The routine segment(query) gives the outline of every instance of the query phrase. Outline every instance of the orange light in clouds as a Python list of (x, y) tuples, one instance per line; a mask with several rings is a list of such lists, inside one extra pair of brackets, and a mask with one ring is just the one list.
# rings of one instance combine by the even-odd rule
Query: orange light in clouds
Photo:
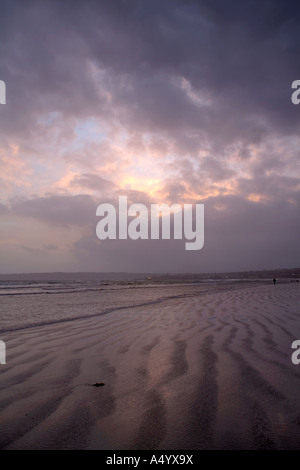
[(73, 171), (70, 171), (70, 172), (63, 176), (60, 180), (56, 182), (54, 186), (60, 189), (65, 189), (65, 190), (69, 189), (70, 184), (74, 178), (74, 177), (78, 175), (78, 173)]
[[(152, 201), (173, 203), (174, 201), (170, 200), (169, 193), (166, 183), (168, 182), (162, 179), (156, 178), (147, 178), (130, 175), (125, 175), (122, 179), (118, 181), (120, 189), (124, 191), (131, 190), (145, 192)], [(199, 192), (191, 191), (187, 188), (183, 180), (184, 190), (179, 199), (176, 200), (177, 203), (194, 203), (197, 201), (203, 201), (209, 198), (214, 197), (231, 195), (236, 193), (235, 185), (230, 183), (219, 185), (204, 187)]]
[(251, 194), (246, 198), (249, 200), (253, 202), (259, 202), (263, 197), (261, 195), (257, 194), (253, 194), (255, 193)]
[(225, 183), (219, 184), (216, 183), (211, 186), (207, 186), (207, 187), (198, 192), (192, 192), (186, 191), (184, 195), (185, 201), (194, 202), (198, 200), (204, 200), (212, 197), (225, 196), (236, 194), (235, 184), (230, 182), (223, 184)]
[(157, 191), (161, 190), (162, 182), (160, 179), (154, 178), (149, 178), (141, 177), (130, 175), (124, 175), (124, 177), (118, 182), (121, 189), (128, 190), (134, 190), (144, 192), (146, 192), (150, 197), (154, 195)]
[(0, 148), (0, 168), (1, 178), (3, 183), (13, 184), (17, 183), (18, 186), (31, 187), (32, 185), (30, 181), (26, 180), (26, 176), (31, 175), (32, 171), (19, 154), (19, 146), (16, 144), (9, 144), (9, 148)]
[(20, 149), (19, 145), (15, 144), (10, 144), (9, 147), (10, 147), (12, 151), (12, 155), (17, 155), (19, 152), (19, 147)]

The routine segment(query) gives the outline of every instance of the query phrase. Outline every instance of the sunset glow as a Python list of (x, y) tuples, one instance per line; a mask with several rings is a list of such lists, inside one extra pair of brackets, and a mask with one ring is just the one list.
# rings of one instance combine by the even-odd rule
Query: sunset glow
[[(289, 52), (282, 44), (293, 44), (295, 34), (293, 16), (279, 24), (277, 29), (263, 33), (262, 25), (268, 22), (269, 14), (263, 7), (256, 19), (238, 7), (228, 26), (222, 15), (215, 15), (214, 6), (206, 7), (200, 2), (177, 2), (177, 9), (167, 0), (163, 10), (154, 2), (127, 5), (125, 14), (120, 2), (115, 9), (104, 1), (91, 8), (75, 4), (70, 17), (68, 8), (55, 1), (25, 3), (4, 12), (7, 28), (0, 33), (5, 43), (1, 58), (0, 78), (6, 83), (6, 104), (0, 105), (0, 168), (1, 172), (0, 213), (3, 217), (1, 247), (3, 258), (1, 271), (53, 269), (51, 245), (60, 246), (60, 266), (66, 270), (100, 270), (111, 261), (111, 270), (142, 271), (148, 259), (153, 270), (176, 271), (189, 264), (191, 270), (220, 270), (258, 267), (295, 266), (299, 234), (299, 109), (291, 101), (291, 82), (297, 79), (297, 56), (292, 46)], [(115, 203), (120, 195), (126, 195), (132, 203), (204, 203), (206, 232), (204, 249), (192, 259), (178, 259), (175, 254), (165, 259), (145, 245), (143, 259), (137, 259), (132, 251), (132, 266), (121, 262), (120, 251), (130, 249), (124, 246), (115, 250), (107, 243), (104, 249), (95, 236), (95, 207), (104, 202)], [(5, 242), (18, 247), (18, 255), (7, 255)], [(268, 260), (261, 264), (267, 239), (270, 243)], [(7, 232), (11, 220), (19, 229)], [(20, 246), (19, 232), (24, 233), (24, 242)], [(38, 242), (46, 232), (47, 243)]]

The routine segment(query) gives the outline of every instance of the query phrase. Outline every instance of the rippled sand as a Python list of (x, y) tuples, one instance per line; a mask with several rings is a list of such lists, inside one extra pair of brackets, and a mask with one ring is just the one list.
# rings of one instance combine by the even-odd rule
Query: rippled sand
[[(251, 286), (193, 297), (170, 299), (158, 304), (115, 311), (107, 315), (42, 326), (6, 333), (1, 336), (7, 346), (7, 365), (0, 365), (0, 449), (170, 449), (300, 449), (300, 365), (292, 365), (291, 358), (293, 341), (300, 338), (300, 285), (292, 283), (286, 284)], [(96, 382), (105, 382), (103, 387), (90, 386)]]

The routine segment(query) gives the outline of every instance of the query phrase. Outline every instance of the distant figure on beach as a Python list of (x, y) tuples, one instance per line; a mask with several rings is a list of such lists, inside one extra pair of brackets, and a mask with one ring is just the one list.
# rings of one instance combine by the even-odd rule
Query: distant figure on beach
[(273, 280), (274, 286), (276, 283), (276, 278), (274, 278)]

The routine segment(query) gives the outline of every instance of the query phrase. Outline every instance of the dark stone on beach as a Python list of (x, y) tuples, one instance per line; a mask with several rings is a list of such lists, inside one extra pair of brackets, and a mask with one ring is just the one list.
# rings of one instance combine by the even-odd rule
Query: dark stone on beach
[(105, 384), (101, 382), (102, 383), (98, 383), (98, 382), (91, 385), (97, 387), (104, 386)]

